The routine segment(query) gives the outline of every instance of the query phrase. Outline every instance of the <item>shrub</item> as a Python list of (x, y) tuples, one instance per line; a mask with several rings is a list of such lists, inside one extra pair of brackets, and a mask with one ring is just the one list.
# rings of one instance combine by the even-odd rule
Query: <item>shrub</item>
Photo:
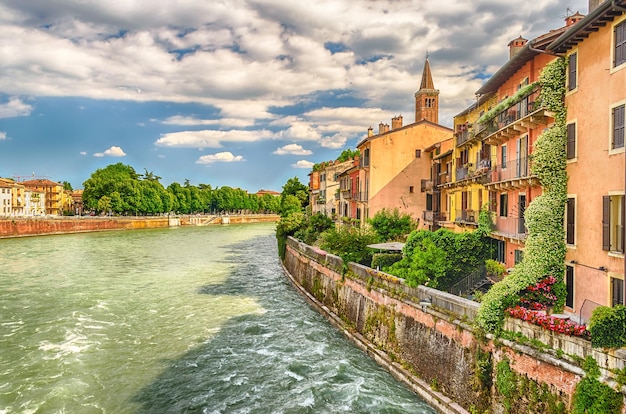
[(375, 269), (382, 269), (388, 267), (401, 260), (404, 256), (400, 253), (377, 253), (373, 254), (371, 267)]
[(368, 221), (375, 233), (379, 235), (380, 239), (384, 242), (403, 239), (415, 229), (417, 228), (418, 222), (409, 215), (405, 213), (401, 214), (397, 208), (392, 210), (383, 209), (379, 211), (370, 219)]
[(618, 305), (613, 308), (602, 306), (596, 308), (593, 312), (589, 322), (589, 328), (591, 335), (592, 347), (613, 348), (618, 348), (626, 346), (626, 306), (622, 305)]
[(614, 390), (607, 385), (599, 381), (600, 372), (595, 361), (592, 356), (588, 356), (584, 362), (583, 366), (586, 376), (577, 384), (574, 395), (574, 401), (572, 413), (577, 414), (618, 414), (622, 412), (623, 398), (622, 394)]
[(373, 252), (367, 245), (378, 242), (378, 236), (370, 231), (356, 227), (342, 226), (338, 228), (332, 228), (320, 235), (321, 240), (320, 247), (325, 250), (342, 258), (345, 264), (352, 262), (370, 266), (372, 258)]

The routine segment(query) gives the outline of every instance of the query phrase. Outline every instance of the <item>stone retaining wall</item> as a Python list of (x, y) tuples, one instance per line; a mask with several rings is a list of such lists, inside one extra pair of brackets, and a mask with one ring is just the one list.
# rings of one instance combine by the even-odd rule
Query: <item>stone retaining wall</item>
[[(318, 308), (340, 322), (343, 329), (350, 336), (363, 339), (371, 348), (387, 356), (382, 362), (392, 371), (400, 370), (403, 375), (399, 377), (442, 413), (486, 412), (502, 413), (506, 404), (511, 404), (490, 384), (495, 384), (495, 367), (502, 361), (507, 362), (518, 377), (536, 389), (547, 393), (570, 410), (576, 385), (584, 375), (579, 363), (581, 358), (592, 354), (604, 373), (603, 380), (614, 387), (614, 370), (624, 368), (624, 351), (606, 352), (593, 349), (588, 341), (555, 333), (516, 319), (507, 320), (504, 330), (524, 335), (529, 341), (516, 342), (476, 334), (472, 326), (479, 304), (447, 293), (421, 286), (414, 288), (405, 285), (403, 280), (358, 264), (350, 263), (345, 271), (341, 258), (288, 238), (284, 267), (295, 284), (307, 292)], [(509, 413), (530, 411), (523, 397), (509, 408)], [(491, 366), (490, 379), (481, 378), (481, 366), (488, 360)], [(529, 346), (531, 340), (543, 342), (546, 346), (538, 348)], [(380, 355), (375, 355), (376, 361), (381, 361)]]

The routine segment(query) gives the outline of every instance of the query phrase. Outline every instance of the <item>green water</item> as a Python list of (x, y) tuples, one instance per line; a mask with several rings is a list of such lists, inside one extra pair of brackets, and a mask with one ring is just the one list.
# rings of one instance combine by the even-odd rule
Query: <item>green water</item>
[(0, 413), (235, 413), (434, 412), (356, 348), (307, 305), (286, 280), (278, 262), (272, 224), (112, 232), (0, 240)]

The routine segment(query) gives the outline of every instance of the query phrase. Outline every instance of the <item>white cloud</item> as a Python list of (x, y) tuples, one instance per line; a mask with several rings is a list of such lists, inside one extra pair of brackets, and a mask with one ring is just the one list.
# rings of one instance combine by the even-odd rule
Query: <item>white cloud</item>
[(246, 161), (241, 155), (236, 156), (229, 152), (218, 152), (220, 153), (205, 155), (201, 156), (196, 162), (198, 164), (211, 164), (217, 162), (235, 162)]
[(83, 151), (81, 151), (80, 154), (81, 155), (85, 156), (86, 154), (87, 156), (87, 152)]
[(2, 131), (0, 131), (0, 141), (2, 140), (6, 140), (7, 138), (7, 133)]
[(292, 168), (308, 169), (310, 170), (314, 165), (314, 163), (306, 160), (300, 160), (290, 166), (294, 167)]
[(223, 142), (253, 142), (275, 138), (275, 134), (266, 130), (255, 131), (237, 130), (222, 131), (212, 130), (202, 130), (200, 131), (184, 131), (165, 134), (155, 142), (155, 145), (162, 147), (197, 148), (221, 148)]
[(0, 118), (10, 118), (15, 117), (26, 116), (30, 115), (33, 109), (31, 105), (24, 103), (20, 98), (16, 97), (11, 97), (8, 102), (0, 105)]
[(339, 149), (344, 148), (348, 138), (340, 134), (335, 134), (335, 135), (327, 137), (322, 138), (319, 143), (322, 147), (326, 148), (335, 149)]
[(95, 153), (94, 152), (93, 156), (98, 157), (110, 156), (113, 157), (123, 157), (127, 155), (122, 149), (121, 147), (117, 146), (111, 146), (111, 147), (103, 152)]
[(172, 116), (162, 121), (163, 124), (168, 125), (194, 126), (199, 125), (214, 125), (243, 128), (255, 125), (253, 119), (226, 118), (216, 119), (198, 119), (194, 117), (177, 115), (178, 116)]
[(289, 144), (284, 146), (277, 149), (273, 154), (280, 155), (311, 155), (313, 151), (306, 150), (301, 146), (297, 144)]

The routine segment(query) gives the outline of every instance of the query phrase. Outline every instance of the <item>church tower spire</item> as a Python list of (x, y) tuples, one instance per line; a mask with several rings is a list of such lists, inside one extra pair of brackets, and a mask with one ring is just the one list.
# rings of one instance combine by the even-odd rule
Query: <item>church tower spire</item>
[(436, 124), (438, 124), (438, 102), (439, 90), (435, 89), (429, 62), (427, 54), (421, 80), (420, 89), (415, 94), (415, 122), (418, 122), (422, 120), (427, 120)]

